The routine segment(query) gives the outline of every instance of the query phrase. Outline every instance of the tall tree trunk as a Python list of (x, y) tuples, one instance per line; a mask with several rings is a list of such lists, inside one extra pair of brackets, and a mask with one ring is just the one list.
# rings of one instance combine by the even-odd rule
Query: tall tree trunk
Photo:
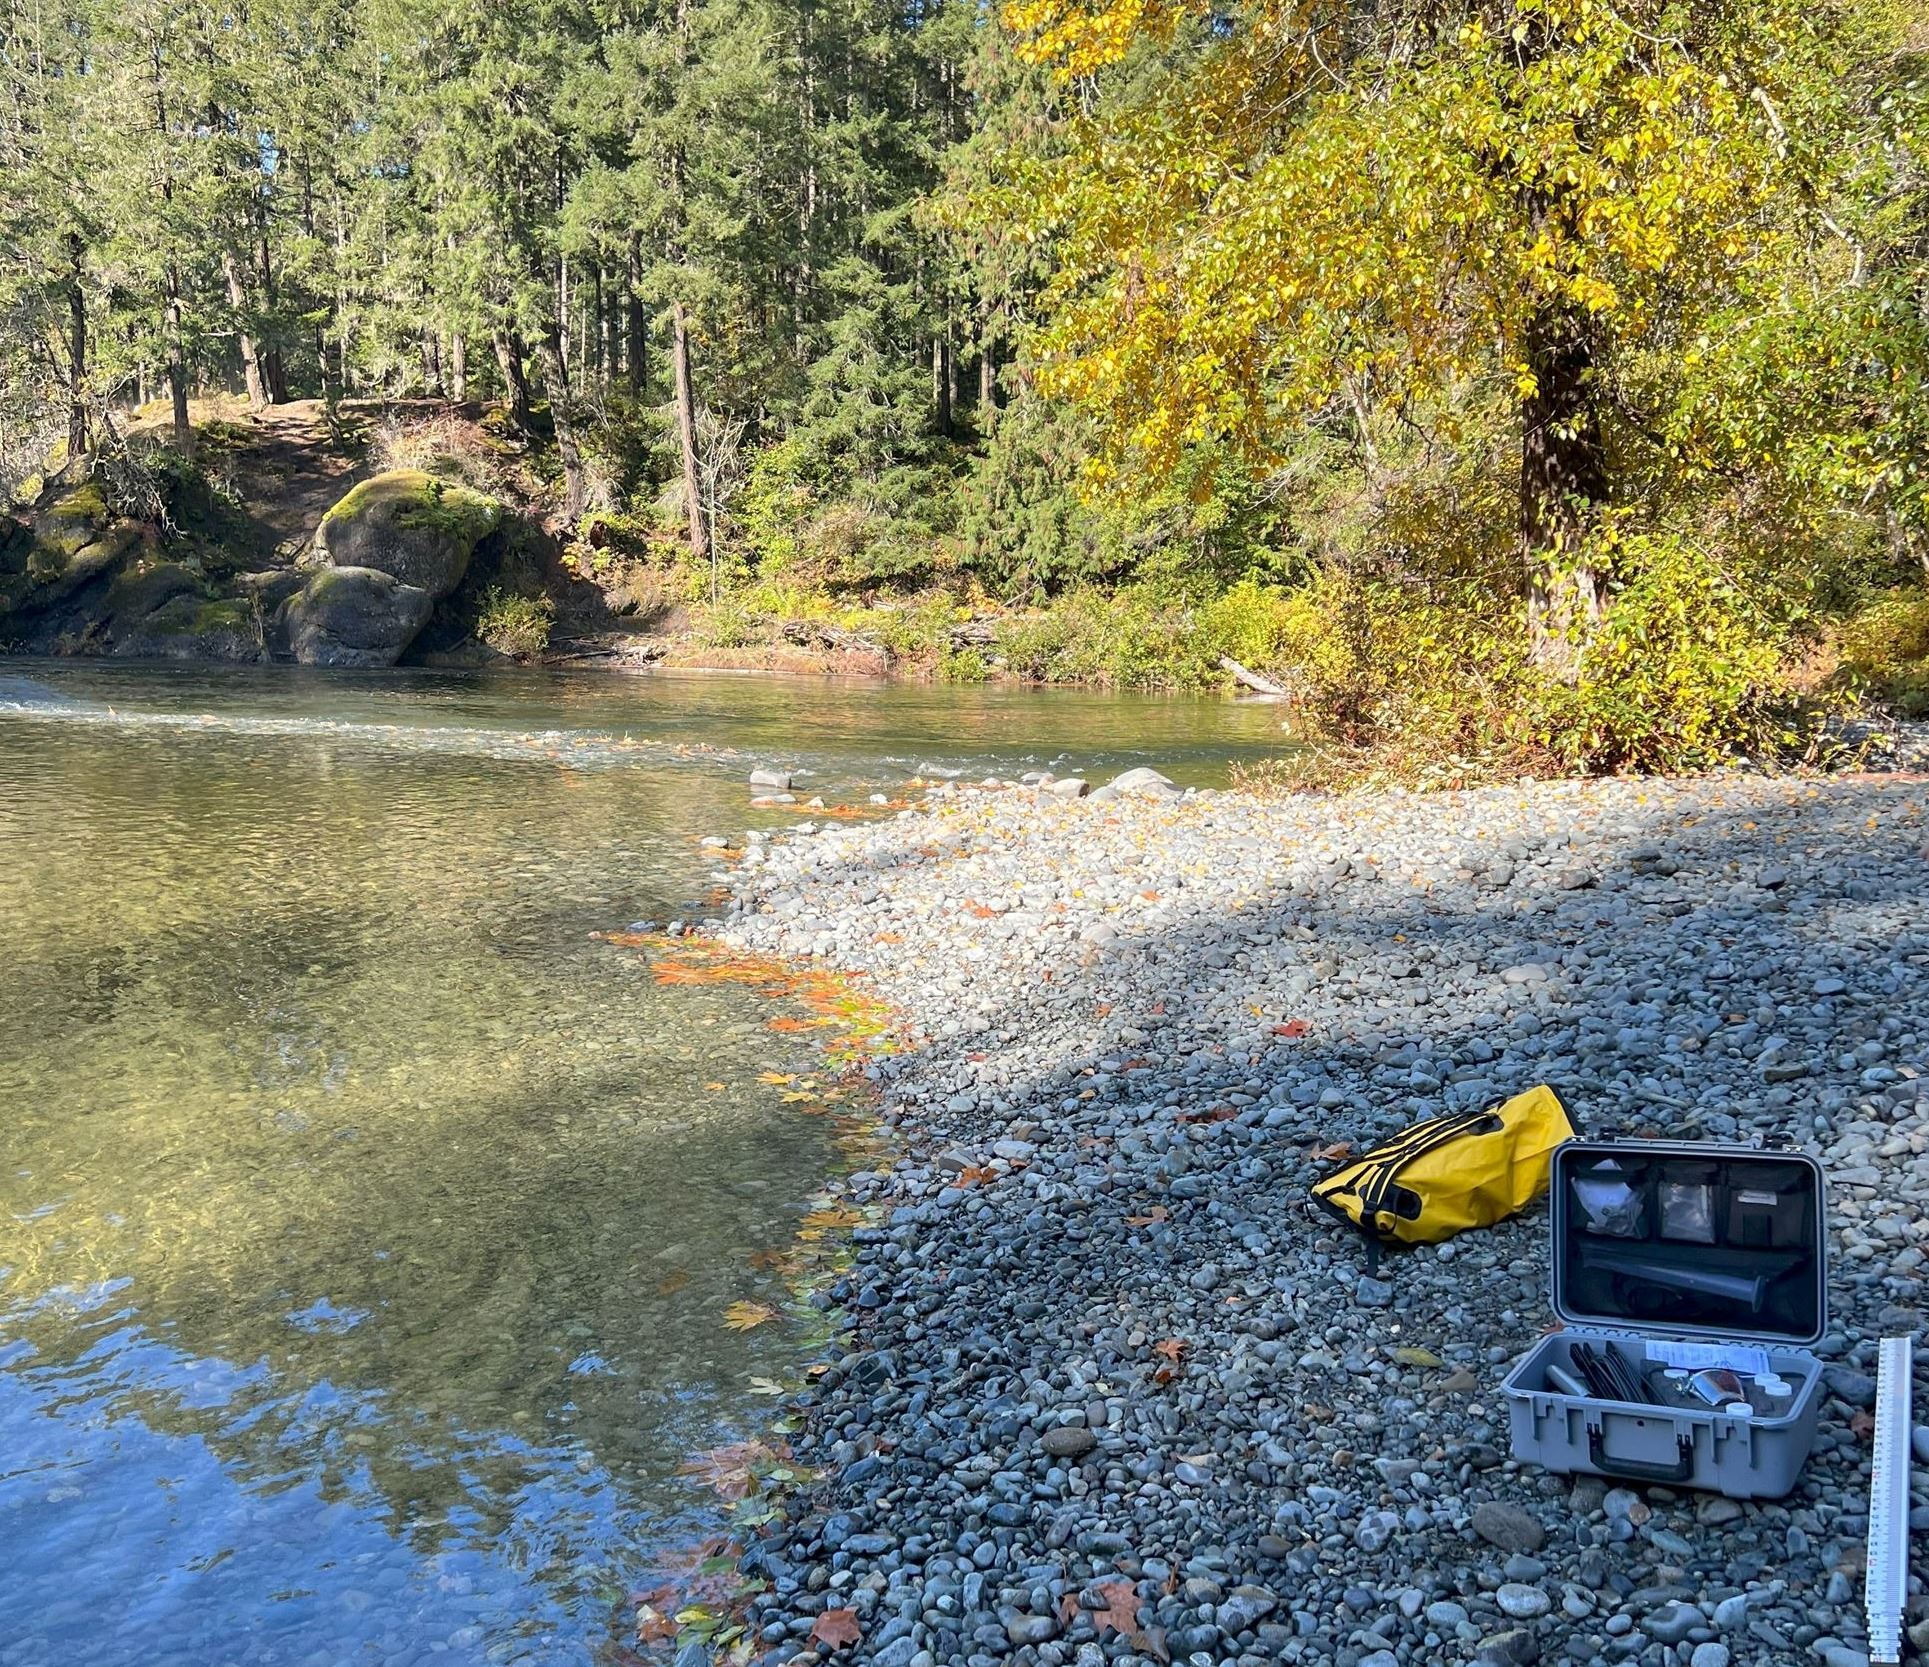
[(581, 518), (587, 501), (587, 488), (578, 439), (564, 342), (560, 327), (552, 325), (538, 337), (538, 351), (555, 438), (565, 477), (565, 519), (572, 529)]
[[(280, 346), (269, 344), (261, 350), (261, 366), (268, 400), (272, 404), (286, 404), (290, 397), (284, 352)], [(271, 317), (277, 313), (277, 296), (270, 247), (266, 227), (262, 220), (257, 196), (258, 261), (264, 308)]]
[(492, 336), (493, 347), (504, 385), (512, 421), (526, 433), (531, 428), (531, 402), (522, 349), (513, 332), (507, 329), (497, 329)]
[[(182, 286), (178, 262), (170, 252), (164, 268), (163, 330), (166, 368), (171, 397), (173, 437), (182, 453), (192, 453), (193, 439), (188, 410), (187, 370), (185, 361)], [(167, 141), (168, 121), (158, 35), (150, 41), (157, 134), (164, 147)], [(173, 174), (164, 167), (159, 184), (159, 194), (164, 210), (173, 200)]]
[(948, 365), (948, 348), (941, 330), (933, 334), (931, 342), (933, 396), (937, 429), (941, 436), (950, 438), (952, 431), (951, 378)]
[(1542, 670), (1571, 681), (1578, 675), (1582, 653), (1604, 610), (1606, 575), (1593, 566), (1584, 549), (1592, 510), (1606, 499), (1606, 481), (1592, 381), (1592, 346), (1586, 319), (1571, 307), (1547, 306), (1532, 317), (1524, 337), (1524, 356), (1536, 386), (1521, 405), (1522, 455), (1518, 545), (1528, 585), (1530, 653)]
[(465, 403), (467, 395), (466, 348), (464, 335), (459, 328), (450, 333), (447, 353), (449, 396), (457, 404)]
[(245, 388), (251, 408), (257, 412), (265, 410), (270, 401), (256, 339), (246, 325), (247, 299), (239, 261), (231, 250), (223, 249), (222, 262), (230, 307), (235, 319), (237, 341), (242, 364)]
[(69, 235), (70, 272), (68, 286), (69, 335), (67, 468), (74, 470), (89, 451), (90, 427), (87, 399), (87, 366), (88, 332), (85, 293), (82, 280), (82, 242), (78, 232)]
[(441, 397), (443, 390), (440, 339), (440, 334), (432, 325), (424, 324), (420, 337), (420, 350), (425, 390), (430, 397)]
[(170, 260), (165, 269), (163, 320), (166, 375), (171, 397), (171, 416), (173, 437), (178, 448), (186, 454), (193, 451), (193, 438), (189, 414), (187, 372), (184, 343), (183, 307), (179, 267)]
[(700, 491), (688, 325), (683, 303), (679, 299), (672, 304), (674, 389), (690, 546), (693, 559), (701, 565), (710, 559), (710, 551)]
[(641, 394), (647, 383), (648, 338), (649, 319), (641, 291), (643, 277), (641, 234), (633, 234), (630, 240), (626, 262), (626, 331), (625, 368), (630, 391)]

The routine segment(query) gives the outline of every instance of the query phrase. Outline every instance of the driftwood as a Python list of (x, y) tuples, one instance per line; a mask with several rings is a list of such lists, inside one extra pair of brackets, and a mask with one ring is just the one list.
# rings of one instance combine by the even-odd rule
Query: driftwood
[(1227, 672), (1240, 684), (1257, 693), (1276, 698), (1290, 698), (1290, 691), (1281, 685), (1251, 670), (1228, 656), (1221, 656), (1218, 662), (1220, 668)]

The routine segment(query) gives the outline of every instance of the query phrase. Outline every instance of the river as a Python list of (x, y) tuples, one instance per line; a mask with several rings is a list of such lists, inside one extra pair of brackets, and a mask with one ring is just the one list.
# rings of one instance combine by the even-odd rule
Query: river
[(722, 676), (323, 674), (0, 661), (0, 1547), (0, 1664), (583, 1663), (613, 1660), (627, 1595), (664, 1553), (715, 1525), (717, 1504), (678, 1469), (685, 1456), (758, 1430), (801, 1345), (783, 1321), (736, 1333), (720, 1323), (731, 1302), (783, 1298), (757, 1253), (784, 1247), (836, 1154), (828, 1128), (759, 1078), (812, 1064), (748, 991), (654, 984), (642, 959), (590, 933), (687, 910), (712, 882), (699, 836), (796, 819), (748, 807), (751, 764), (784, 764), (834, 803), (899, 792), (907, 776), (1158, 766), (1184, 783), (1222, 780), (1229, 759), (1278, 750), (1276, 713), (1218, 702)]

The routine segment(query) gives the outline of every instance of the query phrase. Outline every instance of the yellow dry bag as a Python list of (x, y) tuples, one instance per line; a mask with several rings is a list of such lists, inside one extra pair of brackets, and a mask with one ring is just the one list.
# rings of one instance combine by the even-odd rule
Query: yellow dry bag
[(1390, 1141), (1315, 1183), (1311, 1190), (1319, 1205), (1356, 1227), (1367, 1239), (1369, 1268), (1376, 1268), (1382, 1243), (1436, 1243), (1468, 1228), (1487, 1226), (1517, 1212), (1546, 1190), (1552, 1150), (1575, 1133), (1553, 1089), (1542, 1085), (1482, 1110), (1448, 1115), (1412, 1126)]

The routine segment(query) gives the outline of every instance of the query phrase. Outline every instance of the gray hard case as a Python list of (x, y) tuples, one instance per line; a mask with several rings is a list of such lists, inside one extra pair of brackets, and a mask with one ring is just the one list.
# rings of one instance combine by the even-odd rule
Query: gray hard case
[[(1792, 1489), (1812, 1449), (1821, 1398), (1821, 1365), (1812, 1351), (1827, 1325), (1827, 1225), (1822, 1171), (1815, 1158), (1793, 1151), (1693, 1143), (1571, 1140), (1552, 1155), (1550, 1185), (1552, 1304), (1565, 1328), (1544, 1338), (1517, 1363), (1504, 1382), (1513, 1457), (1554, 1471), (1709, 1490), (1735, 1498), (1779, 1498)], [(1769, 1370), (1792, 1383), (1789, 1409), (1774, 1416), (1575, 1396), (1549, 1382), (1549, 1364), (1572, 1369), (1575, 1344), (1613, 1349), (1639, 1371), (1649, 1365), (1649, 1345), (1670, 1342), (1765, 1350)]]

